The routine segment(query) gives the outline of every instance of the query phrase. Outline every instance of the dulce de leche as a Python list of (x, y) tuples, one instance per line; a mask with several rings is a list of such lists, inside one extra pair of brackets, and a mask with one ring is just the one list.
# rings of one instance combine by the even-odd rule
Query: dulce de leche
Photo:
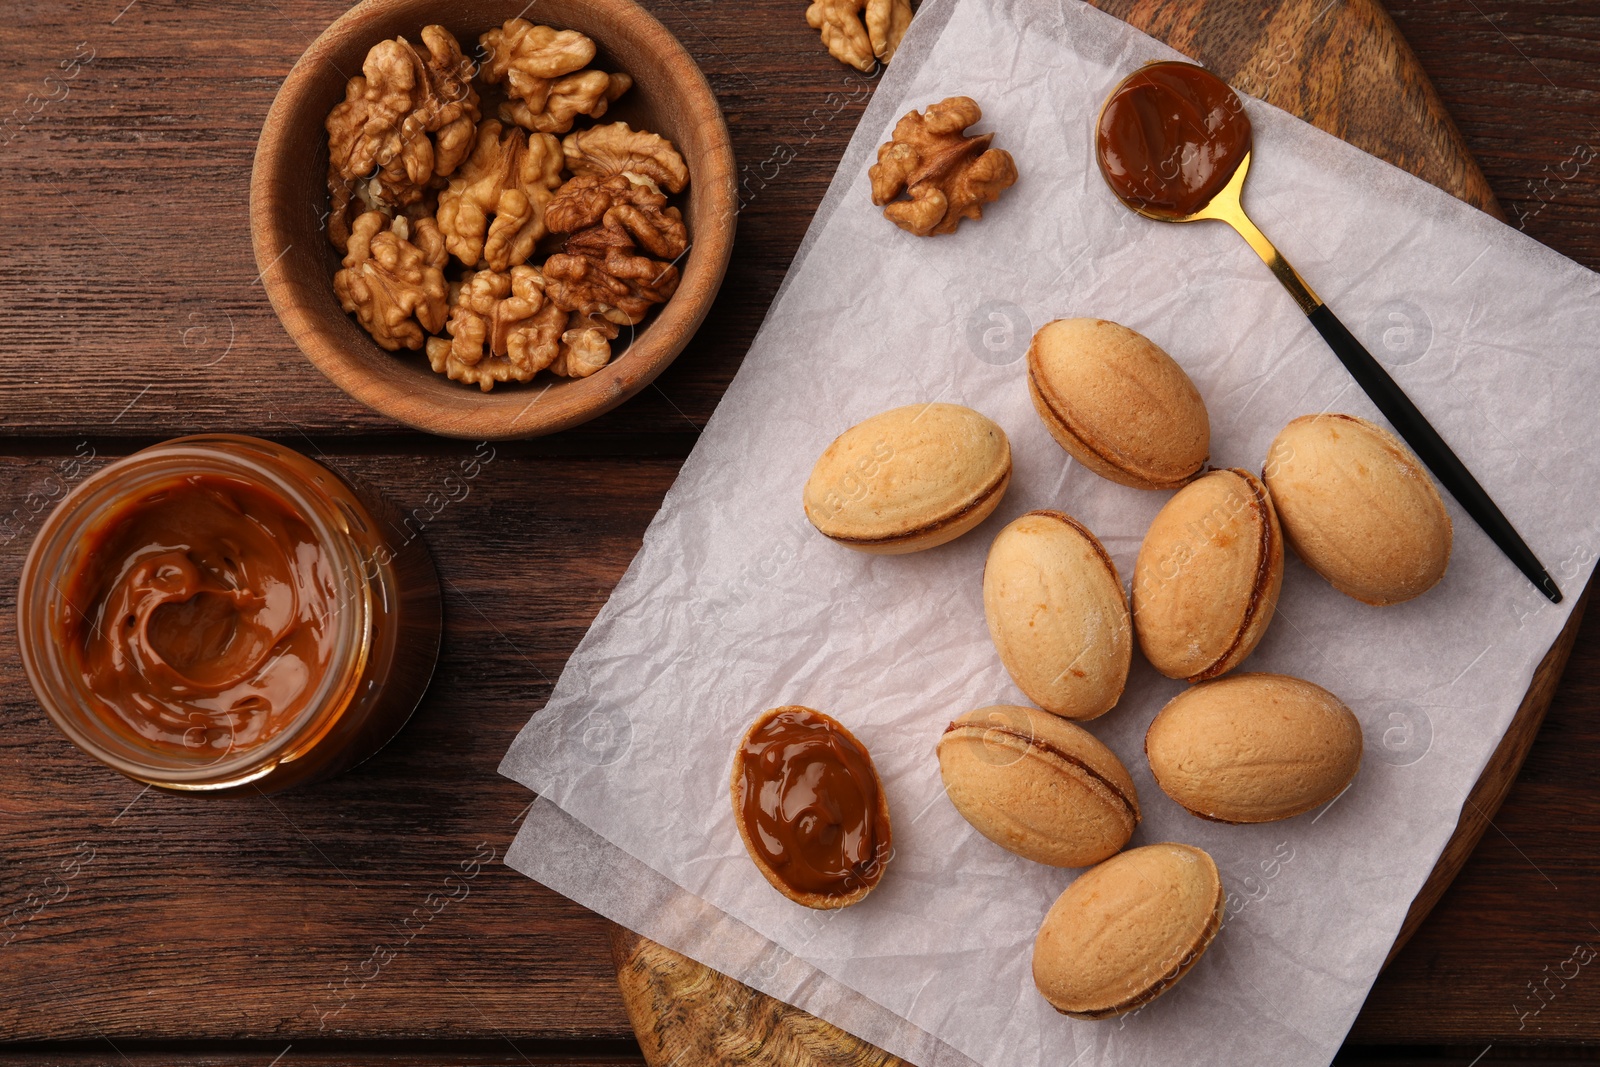
[(1222, 79), (1201, 67), (1184, 62), (1158, 62), (1139, 69), (1114, 90), (1102, 108), (1096, 128), (1097, 156), (1105, 179), (1119, 198), (1144, 213), (1170, 218), (1184, 218), (1202, 209), (1224, 188), (1252, 147), (1252, 128), (1239, 97)]
[(66, 577), (63, 611), (52, 621), (63, 652), (72, 659), (105, 723), (153, 747), (214, 754), (254, 747), (282, 733), (316, 695), (331, 671), (339, 596), (329, 573), (331, 557), (295, 506), (265, 487), (235, 477), (197, 473), (153, 488), (110, 509), (103, 524), (87, 533), (85, 567)]
[(817, 710), (787, 705), (764, 712), (746, 732), (735, 756), (731, 785), (734, 812), (742, 838), (756, 866), (774, 887), (795, 902), (819, 909), (839, 908), (859, 901), (877, 884), (892, 853), (888, 806), (877, 772), (865, 747), (840, 723)]
[(45, 523), (25, 565), (19, 597), (19, 631), (25, 669), (46, 712), (78, 747), (127, 775), (165, 788), (192, 791), (270, 790), (341, 771), (381, 747), (402, 725), (425, 690), (439, 646), (438, 582), (420, 538), (397, 544), (385, 504), (316, 463), (271, 442), (219, 435), (181, 439), (141, 451), (100, 470), (71, 493)]

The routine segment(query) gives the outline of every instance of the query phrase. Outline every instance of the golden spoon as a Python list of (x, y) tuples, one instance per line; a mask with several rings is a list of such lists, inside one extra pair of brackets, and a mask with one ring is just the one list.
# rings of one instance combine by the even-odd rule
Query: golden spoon
[(1381, 365), (1344, 326), (1247, 215), (1242, 206), (1242, 191), (1251, 160), (1253, 134), (1241, 100), (1225, 82), (1202, 67), (1178, 61), (1149, 64), (1124, 80), (1105, 101), (1096, 125), (1097, 156), (1103, 176), (1119, 199), (1142, 216), (1164, 222), (1223, 221), (1240, 234), (1266, 264), (1383, 415), (1497, 546), (1554, 603), (1563, 600), (1559, 588), (1480, 484)]

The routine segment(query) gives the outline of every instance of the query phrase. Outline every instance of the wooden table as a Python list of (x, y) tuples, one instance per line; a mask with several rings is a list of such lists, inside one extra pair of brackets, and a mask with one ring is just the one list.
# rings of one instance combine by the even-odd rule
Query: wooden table
[[(794, 0), (645, 0), (702, 63), (725, 108), (743, 170), (744, 211), (729, 281), (700, 336), (654, 388), (581, 430), (538, 442), (478, 446), (411, 435), (349, 401), (311, 368), (282, 332), (257, 283), (247, 235), (246, 190), (256, 134), (279, 80), (302, 49), (345, 6), (338, 0), (222, 0), (189, 6), (166, 0), (79, 0), (46, 6), (6, 0), (0, 22), (0, 476), (0, 1046), (0, 1064), (639, 1064), (599, 918), (486, 858), (501, 856), (530, 797), (493, 770), (637, 549), (643, 530), (750, 343), (871, 90), (871, 82), (826, 56)], [(80, 757), (42, 716), (19, 670), (13, 624), (16, 571), (44, 510), (95, 464), (173, 435), (222, 428), (281, 439), (376, 486), (422, 521), (444, 580), (448, 631), (432, 692), (406, 732), (370, 763), (328, 784), (275, 797), (203, 803), (143, 790)], [(1453, 889), (1374, 989), (1338, 1062), (1396, 1064), (1600, 1063), (1600, 720), (1600, 616), (1590, 615), (1540, 737), (1509, 799)], [(1600, 2), (1590, 0), (1398, 0), (1389, 7), (1441, 92), (1511, 219), (1532, 236), (1592, 267), (1600, 266)], [(483, 468), (462, 496), (443, 481), (475, 455)], [(451, 900), (445, 878), (478, 870)]]

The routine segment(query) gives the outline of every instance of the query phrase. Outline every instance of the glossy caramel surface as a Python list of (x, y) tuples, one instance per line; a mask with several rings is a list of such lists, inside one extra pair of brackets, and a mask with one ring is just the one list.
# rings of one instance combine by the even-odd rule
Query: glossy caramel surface
[(891, 846), (878, 780), (866, 749), (830, 716), (797, 705), (768, 711), (746, 735), (741, 747), (741, 772), (736, 785), (736, 809), (745, 824), (747, 841), (767, 868), (792, 890), (802, 893), (845, 896), (877, 881)]
[(267, 743), (292, 724), (314, 698), (333, 657), (338, 590), (326, 551), (294, 504), (263, 486), (221, 474), (192, 474), (170, 480), (115, 505), (88, 535), (79, 571), (64, 576), (62, 606), (52, 625), (61, 650), (81, 677), (99, 718), (114, 731), (152, 750), (218, 758)]
[(1142, 212), (1179, 219), (1199, 211), (1218, 194), (1252, 148), (1252, 128), (1240, 99), (1223, 80), (1200, 66), (1179, 61), (1146, 65), (1123, 81), (1108, 98), (1097, 121), (1096, 138), (1097, 157), (1104, 177), (1119, 198)]

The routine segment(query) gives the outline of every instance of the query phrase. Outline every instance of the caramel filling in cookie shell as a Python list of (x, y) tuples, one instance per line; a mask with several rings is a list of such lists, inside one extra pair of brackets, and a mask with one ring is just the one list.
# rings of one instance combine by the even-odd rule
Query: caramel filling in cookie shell
[(886, 826), (881, 824), (879, 786), (867, 752), (833, 720), (809, 709), (791, 708), (777, 712), (750, 732), (742, 746), (742, 774), (738, 783), (737, 807), (746, 829), (749, 843), (770, 870), (795, 892), (844, 896), (875, 882), (891, 850)]

